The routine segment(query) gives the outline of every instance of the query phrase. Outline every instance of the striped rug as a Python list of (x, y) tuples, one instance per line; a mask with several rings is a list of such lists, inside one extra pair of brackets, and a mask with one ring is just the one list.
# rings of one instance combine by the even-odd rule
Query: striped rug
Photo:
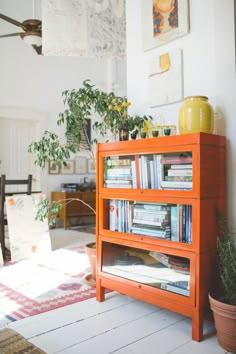
[(38, 348), (28, 341), (18, 333), (11, 329), (5, 328), (7, 329), (0, 330), (0, 353), (3, 354), (24, 354), (22, 353), (31, 354), (47, 354)]

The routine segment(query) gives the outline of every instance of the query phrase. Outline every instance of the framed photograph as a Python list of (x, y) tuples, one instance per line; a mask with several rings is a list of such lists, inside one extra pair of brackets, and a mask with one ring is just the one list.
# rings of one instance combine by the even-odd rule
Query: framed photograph
[(62, 165), (60, 172), (62, 174), (73, 174), (74, 172), (74, 160), (67, 160), (66, 163), (66, 165)]
[(96, 171), (95, 165), (96, 163), (94, 165), (94, 161), (91, 159), (89, 160), (88, 161), (88, 173), (95, 173)]
[(88, 158), (80, 156), (82, 157), (75, 157), (75, 174), (86, 174), (87, 172), (87, 159)]
[(48, 173), (51, 174), (59, 174), (60, 170), (58, 166), (56, 165), (55, 161), (51, 161), (53, 160), (49, 161), (48, 169)]
[(186, 34), (189, 32), (189, 7), (188, 0), (142, 0), (142, 23), (143, 43), (143, 47), (144, 51), (157, 47)]

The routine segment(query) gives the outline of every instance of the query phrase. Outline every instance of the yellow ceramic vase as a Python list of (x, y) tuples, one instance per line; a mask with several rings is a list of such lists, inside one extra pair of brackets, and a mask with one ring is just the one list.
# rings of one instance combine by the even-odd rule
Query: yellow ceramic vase
[(184, 98), (184, 104), (180, 107), (179, 116), (179, 134), (187, 134), (200, 132), (211, 133), (213, 132), (214, 124), (213, 111), (212, 107), (208, 102), (208, 98), (204, 96), (192, 96)]

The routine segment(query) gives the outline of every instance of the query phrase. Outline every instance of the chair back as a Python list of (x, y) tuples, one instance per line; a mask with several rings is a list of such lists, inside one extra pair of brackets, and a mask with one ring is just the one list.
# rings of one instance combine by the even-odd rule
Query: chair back
[[(5, 211), (5, 200), (6, 196), (10, 196), (14, 194), (25, 194), (30, 195), (32, 192), (32, 176), (33, 175), (29, 174), (27, 179), (20, 179), (16, 180), (10, 179), (6, 179), (6, 175), (1, 175), (0, 184), (0, 239), (3, 257), (5, 259), (6, 254), (5, 239), (5, 225), (7, 225), (7, 219)], [(19, 185), (26, 186), (25, 190), (19, 191), (13, 192), (15, 191), (8, 191), (7, 188), (8, 185), (13, 186), (17, 186)]]

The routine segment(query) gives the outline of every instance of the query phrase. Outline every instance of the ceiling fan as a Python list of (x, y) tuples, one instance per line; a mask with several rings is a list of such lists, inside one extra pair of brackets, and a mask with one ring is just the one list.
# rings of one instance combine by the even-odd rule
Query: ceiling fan
[(13, 33), (2, 35), (0, 35), (0, 38), (18, 36), (20, 36), (24, 41), (32, 46), (38, 54), (42, 54), (42, 24), (41, 20), (33, 19), (29, 19), (22, 22), (22, 23), (5, 15), (0, 13), (0, 19), (2, 19), (12, 24), (21, 28), (24, 32)]

